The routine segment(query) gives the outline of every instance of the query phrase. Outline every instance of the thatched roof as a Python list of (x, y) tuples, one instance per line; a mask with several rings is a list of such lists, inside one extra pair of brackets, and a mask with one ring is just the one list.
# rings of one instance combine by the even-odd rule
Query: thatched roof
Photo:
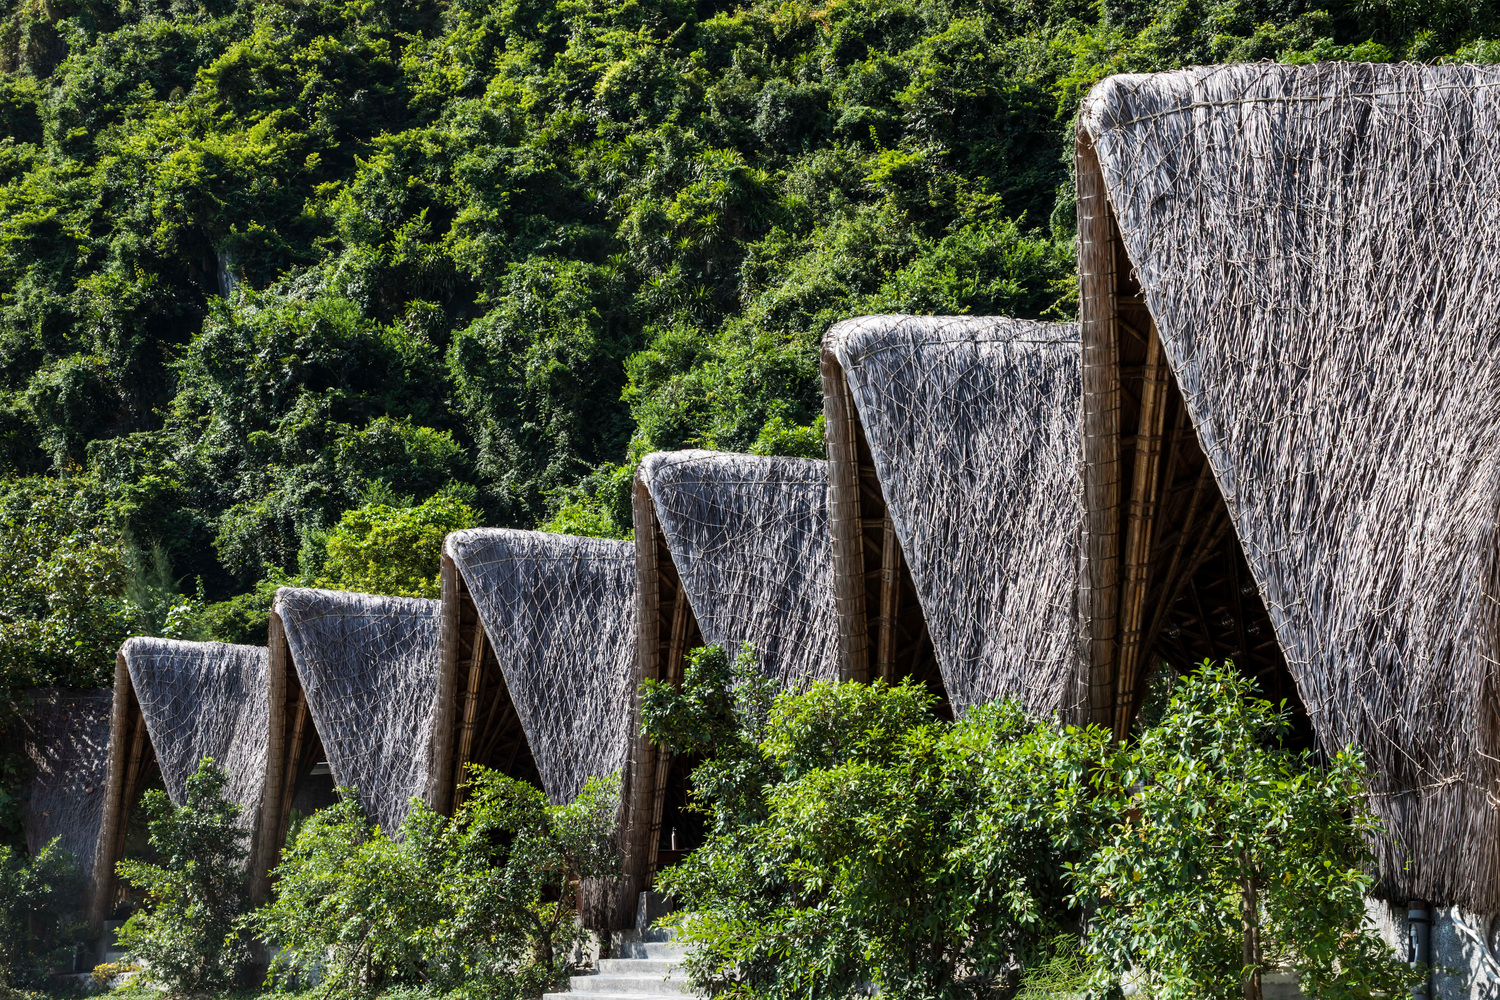
[(129, 639), (121, 649), (166, 791), (174, 803), (181, 803), (187, 778), (196, 771), (203, 756), (210, 757), (229, 775), (225, 796), (242, 807), (239, 823), (250, 830), (258, 820), (266, 766), (269, 723), (267, 704), (267, 649), (259, 647), (138, 637)]
[(449, 534), (444, 549), (468, 588), (525, 733), (545, 790), (555, 802), (572, 800), (589, 776), (607, 777), (624, 767), (633, 689), (635, 587), (633, 549), (629, 542), (502, 529), (470, 529)]
[[(1394, 836), (1382, 846), (1385, 894), (1427, 898), (1489, 913), (1500, 909), (1500, 665), (1500, 420), (1500, 323), (1490, 302), (1500, 262), (1500, 70), (1492, 67), (1336, 64), (1304, 67), (1250, 65), (1108, 79), (1088, 95), (1080, 121), (1080, 236), (1084, 244), (1084, 351), (1104, 365), (1115, 344), (1113, 291), (1097, 283), (1112, 253), (1100, 213), (1110, 210), (1161, 344), (1298, 687), (1324, 747), (1361, 746), (1373, 764), (1372, 802)], [(1087, 412), (1109, 419), (1107, 386)], [(1091, 475), (1108, 488), (1108, 469), (1091, 460)], [(1107, 205), (1091, 193), (1100, 180)]]
[(29, 693), (25, 721), (21, 731), (22, 748), (29, 770), (22, 803), (24, 832), (28, 849), (34, 854), (54, 838), (59, 838), (59, 846), (73, 856), (86, 880), (91, 876), (105, 804), (112, 694), (109, 690), (78, 692), (44, 689)]
[[(957, 709), (1005, 695), (1019, 696), (1033, 711), (1050, 712), (1063, 708), (1075, 691), (1077, 648), (1074, 597), (1081, 510), (1077, 487), (1079, 351), (1076, 325), (989, 317), (877, 316), (846, 321), (831, 328), (825, 339), (825, 372), (833, 360), (847, 383), (858, 426), (852, 429), (866, 444), (904, 561), (917, 594), (948, 697)], [(836, 480), (835, 491), (850, 492), (860, 484)]]
[(279, 588), (273, 608), (279, 616), (299, 681), (336, 784), (355, 789), (366, 813), (388, 831), (400, 827), (414, 797), (420, 798), (426, 790), (438, 669), (441, 608), (438, 601), (312, 589)]
[(647, 455), (638, 472), (649, 491), (673, 563), (683, 583), (704, 642), (721, 646), (733, 656), (746, 641), (751, 644), (762, 667), (787, 683), (808, 679), (838, 679), (837, 634), (832, 595), (832, 567), (828, 535), (826, 462), (703, 451), (682, 451)]

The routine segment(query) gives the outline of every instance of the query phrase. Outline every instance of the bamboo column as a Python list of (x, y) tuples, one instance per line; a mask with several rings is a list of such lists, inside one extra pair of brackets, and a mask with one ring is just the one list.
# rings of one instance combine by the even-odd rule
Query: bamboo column
[(863, 531), (858, 464), (858, 425), (852, 397), (841, 365), (831, 351), (824, 347), (820, 366), (824, 398), (825, 432), (829, 473), (829, 517), (834, 573), (834, 597), (839, 632), (840, 678), (846, 680), (869, 681), (869, 642), (864, 573)]

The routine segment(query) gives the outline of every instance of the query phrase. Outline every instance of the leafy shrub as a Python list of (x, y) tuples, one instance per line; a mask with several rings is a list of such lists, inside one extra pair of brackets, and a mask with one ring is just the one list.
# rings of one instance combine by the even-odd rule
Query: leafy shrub
[[(1401, 993), (1410, 973), (1363, 923), (1370, 860), (1364, 838), (1372, 829), (1357, 757), (1339, 753), (1326, 764), (1278, 748), (1287, 721), (1228, 666), (1206, 666), (1178, 683), (1162, 717), (1125, 748), (1100, 727), (1072, 728), (1030, 718), (1012, 700), (977, 706), (952, 723), (934, 717), (931, 697), (921, 687), (822, 683), (774, 696), (745, 653), (733, 665), (721, 650), (691, 653), (682, 689), (648, 682), (643, 691), (643, 719), (652, 740), (704, 760), (692, 773), (696, 807), (709, 816), (709, 840), (681, 864), (658, 875), (658, 885), (684, 905), (678, 929), (690, 948), (687, 966), (693, 988), (711, 994), (746, 992), (773, 997), (843, 997), (877, 986), (883, 996), (965, 998), (1018, 989), (1029, 998), (1062, 991), (1110, 995), (1128, 973), (1149, 993), (1178, 1000), (1239, 997), (1244, 976), (1278, 960), (1299, 972), (1307, 995), (1348, 1000)], [(1245, 964), (1243, 918), (1260, 931), (1266, 955)]]
[(8, 845), (0, 845), (0, 990), (41, 986), (50, 972), (69, 969), (74, 945), (82, 939), (83, 926), (79, 920), (78, 905), (83, 884), (72, 856), (58, 847), (55, 839), (30, 858)]
[(580, 930), (575, 921), (579, 880), (608, 877), (617, 867), (613, 835), (618, 783), (591, 780), (573, 803), (555, 807), (532, 785), (474, 766), (466, 797), (450, 821), (416, 801), (395, 838), (367, 822), (351, 795), (304, 821), (276, 871), (276, 898), (252, 917), (250, 925), (281, 949), (285, 976), (302, 977), (319, 970), (330, 987), (345, 989), (433, 983), (444, 989), (502, 998), (535, 997), (565, 980)]
[(241, 809), (223, 797), (228, 775), (208, 757), (185, 782), (184, 804), (175, 807), (161, 789), (147, 790), (139, 804), (148, 820), (149, 841), (157, 856), (154, 862), (125, 859), (116, 865), (120, 877), (133, 886), (147, 890), (146, 905), (129, 917), (118, 936), (121, 947), (146, 965), (148, 979), (176, 990), (198, 990), (231, 984), (248, 955), (248, 941), (237, 930), (246, 908), (245, 882), (246, 832), (235, 824)]
[[(1106, 990), (1127, 968), (1151, 995), (1173, 1000), (1238, 997), (1246, 973), (1257, 975), (1278, 958), (1297, 970), (1306, 995), (1335, 1000), (1403, 995), (1413, 986), (1412, 973), (1366, 925), (1365, 901), (1375, 868), (1366, 838), (1378, 827), (1363, 797), (1365, 767), (1353, 751), (1334, 753), (1321, 765), (1311, 752), (1293, 753), (1277, 747), (1288, 726), (1288, 713), (1255, 696), (1253, 685), (1228, 666), (1204, 665), (1175, 686), (1162, 719), (1109, 758), (1094, 782), (1099, 805), (1114, 820), (1101, 830), (1098, 846), (1075, 863), (1072, 876), (1080, 897), (1094, 912), (1089, 941), (1093, 989)], [(1245, 924), (1256, 930), (1247, 954)]]
[(325, 538), (325, 560), (314, 586), (394, 596), (436, 598), (440, 590), (440, 565), (444, 538), (449, 532), (477, 525), (477, 513), (459, 498), (439, 493), (418, 506), (394, 507), (379, 503), (363, 506), (345, 513)]
[(814, 684), (804, 692), (780, 695), (767, 707), (764, 685), (744, 653), (732, 667), (722, 651), (711, 649), (692, 654), (680, 695), (659, 684), (647, 688), (643, 715), (652, 737), (680, 751), (708, 754), (693, 776), (699, 806), (711, 817), (709, 841), (657, 881), (689, 910), (680, 928), (690, 947), (689, 972), (695, 987), (716, 992), (738, 987), (773, 996), (841, 996), (876, 982), (884, 995), (966, 998), (1017, 985), (1014, 959), (1041, 959), (1058, 934), (1074, 926), (1063, 864), (1081, 851), (1090, 819), (1089, 766), (1101, 756), (1103, 733), (1066, 731), (1030, 720), (1011, 702), (976, 708), (958, 723), (944, 723), (932, 713), (933, 697), (919, 685)]

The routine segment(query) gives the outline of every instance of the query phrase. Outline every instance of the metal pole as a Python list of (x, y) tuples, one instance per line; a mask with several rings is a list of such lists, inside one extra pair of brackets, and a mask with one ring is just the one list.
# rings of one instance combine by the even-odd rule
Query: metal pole
[(1431, 907), (1425, 900), (1410, 900), (1408, 914), (1409, 938), (1409, 961), (1413, 968), (1424, 970), (1424, 977), (1412, 992), (1413, 1000), (1431, 1000)]

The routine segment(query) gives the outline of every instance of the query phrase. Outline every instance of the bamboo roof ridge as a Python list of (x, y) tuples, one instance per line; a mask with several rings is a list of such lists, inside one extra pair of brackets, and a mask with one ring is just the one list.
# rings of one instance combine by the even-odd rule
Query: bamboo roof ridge
[(293, 663), (336, 784), (354, 789), (367, 815), (388, 832), (398, 829), (415, 799), (426, 793), (437, 684), (441, 606), (437, 600), (389, 597), (349, 592), (283, 587), (276, 592), (274, 610), (280, 618)]
[(633, 546), (628, 542), (505, 529), (468, 529), (449, 534), (444, 549), (468, 589), (526, 737), (545, 791), (554, 802), (570, 802), (590, 777), (606, 778), (624, 768), (634, 688), (635, 588)]
[[(1383, 896), (1434, 900), (1482, 912), (1500, 911), (1500, 569), (1500, 420), (1500, 325), (1490, 300), (1500, 269), (1500, 70), (1496, 67), (1337, 64), (1309, 66), (1246, 65), (1107, 79), (1089, 93), (1080, 118), (1080, 230), (1101, 225), (1087, 186), (1099, 181), (1165, 356), (1292, 674), (1324, 748), (1357, 745), (1371, 761), (1371, 803), (1392, 835), (1379, 843)], [(1114, 308), (1092, 290), (1095, 270), (1082, 266), (1085, 326)], [(1113, 349), (1101, 325), (1099, 351)]]
[(22, 730), (22, 749), (30, 769), (22, 806), (24, 832), (28, 849), (33, 855), (54, 838), (59, 838), (59, 847), (73, 856), (85, 881), (91, 877), (105, 804), (112, 691), (104, 690), (79, 693), (44, 688), (29, 694), (27, 717)]
[(225, 797), (242, 808), (237, 823), (248, 831), (256, 825), (263, 791), (269, 723), (267, 704), (267, 650), (261, 647), (137, 637), (126, 640), (122, 652), (167, 794), (174, 803), (182, 803), (186, 784), (203, 757), (210, 757), (228, 774)]
[(705, 644), (722, 646), (732, 657), (748, 641), (761, 667), (787, 685), (809, 679), (838, 679), (837, 628), (834, 613), (827, 507), (827, 469), (825, 461), (692, 450), (647, 455), (638, 473), (649, 491), (671, 558), (681, 579)]
[[(1046, 714), (1065, 708), (1077, 697), (1078, 649), (1074, 599), (1081, 507), (1077, 475), (1079, 457), (1079, 350), (1077, 325), (992, 317), (875, 316), (850, 320), (831, 327), (824, 340), (825, 389), (831, 406), (847, 390), (856, 426), (843, 431), (842, 403), (828, 433), (855, 434), (868, 450), (900, 552), (886, 561), (908, 567), (947, 695), (955, 710), (1010, 694), (1033, 711)], [(841, 497), (861, 488), (860, 483), (839, 481), (833, 489)]]

